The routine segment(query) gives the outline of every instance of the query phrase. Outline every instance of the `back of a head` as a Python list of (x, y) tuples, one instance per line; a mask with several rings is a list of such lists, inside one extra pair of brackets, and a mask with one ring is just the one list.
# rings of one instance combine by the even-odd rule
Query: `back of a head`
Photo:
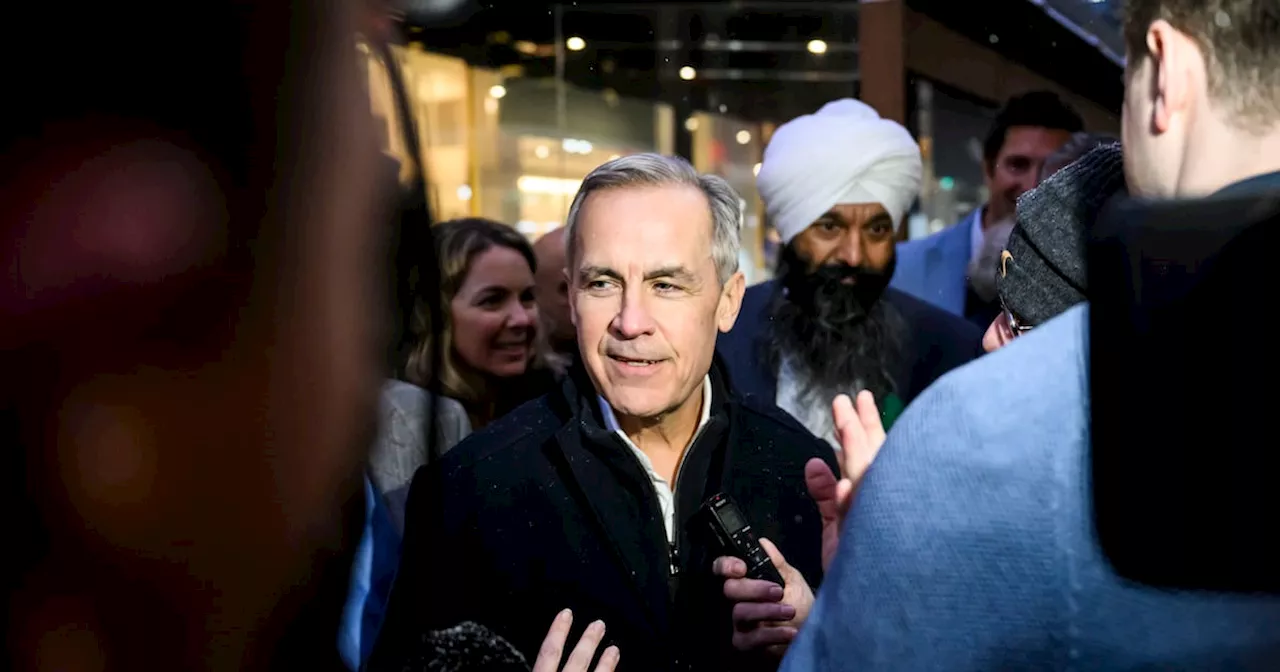
[(1280, 8), (1274, 0), (1127, 0), (1125, 4), (1124, 31), (1131, 66), (1138, 58), (1148, 54), (1147, 31), (1155, 21), (1166, 21), (1175, 29), (1191, 37), (1204, 54), (1208, 68), (1209, 95), (1243, 127), (1270, 128), (1280, 121)]
[(1119, 143), (1095, 148), (1080, 159), (1055, 174), (1019, 199), (1016, 214), (1017, 222), (1012, 231), (996, 277), (997, 290), (1006, 307), (1025, 325), (1034, 326), (1053, 318), (1074, 305), (1087, 300), (1086, 243), (1089, 230), (1106, 205), (1118, 195), (1126, 193), (1122, 153)]
[(1080, 115), (1057, 94), (1050, 91), (1032, 91), (1010, 98), (998, 113), (984, 142), (983, 155), (985, 163), (989, 166), (994, 164), (1004, 143), (1009, 129), (1017, 127), (1037, 127), (1065, 131), (1073, 134), (1083, 131), (1084, 124)]

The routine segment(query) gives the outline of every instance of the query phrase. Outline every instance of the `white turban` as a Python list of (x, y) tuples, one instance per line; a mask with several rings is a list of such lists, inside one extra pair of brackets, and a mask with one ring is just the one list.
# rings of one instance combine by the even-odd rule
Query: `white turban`
[(855, 99), (841, 99), (827, 104), (816, 113), (799, 117), (779, 127), (766, 148), (758, 178), (758, 188), (772, 222), (785, 242), (789, 242), (834, 206), (841, 204), (880, 203), (891, 216), (896, 230), (919, 193), (922, 176), (922, 162), (919, 147), (906, 129), (892, 121), (884, 119), (871, 107)]

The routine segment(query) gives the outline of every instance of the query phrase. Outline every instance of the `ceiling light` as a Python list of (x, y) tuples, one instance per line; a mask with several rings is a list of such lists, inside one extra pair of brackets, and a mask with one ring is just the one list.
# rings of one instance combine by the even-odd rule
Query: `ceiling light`
[(679, 69), (679, 75), (681, 79), (688, 81), (695, 79), (697, 75), (696, 70), (690, 66), (685, 66)]
[(586, 43), (584, 39), (577, 36), (567, 38), (566, 43), (566, 47), (571, 51), (580, 51), (586, 48)]
[(502, 84), (492, 86), (489, 90), (489, 96), (495, 99), (502, 99), (507, 93), (506, 89)]
[(756, 163), (753, 167), (753, 174), (757, 176), (758, 176), (761, 169), (762, 165), (761, 163)]
[(535, 148), (534, 152), (536, 157), (540, 159), (545, 159), (549, 157), (550, 151), (548, 147), (544, 145), (540, 145)]
[(736, 135), (736, 139), (738, 143), (744, 145), (748, 144), (751, 140), (751, 133), (746, 130), (740, 130)]
[(820, 39), (815, 39), (808, 42), (807, 47), (808, 51), (814, 54), (822, 54), (827, 52), (828, 46), (826, 42)]
[(697, 117), (690, 117), (685, 120), (684, 127), (689, 132), (694, 132), (698, 130), (699, 124)]

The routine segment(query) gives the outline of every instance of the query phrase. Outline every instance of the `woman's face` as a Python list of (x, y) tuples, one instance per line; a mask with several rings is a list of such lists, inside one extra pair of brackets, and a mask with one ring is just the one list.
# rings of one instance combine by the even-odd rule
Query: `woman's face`
[(538, 315), (533, 296), (534, 277), (529, 264), (521, 254), (509, 248), (495, 246), (476, 255), (468, 274), (451, 304), (452, 332), (453, 347), (459, 358), (471, 368), (494, 377), (511, 377), (523, 374), (531, 359)]

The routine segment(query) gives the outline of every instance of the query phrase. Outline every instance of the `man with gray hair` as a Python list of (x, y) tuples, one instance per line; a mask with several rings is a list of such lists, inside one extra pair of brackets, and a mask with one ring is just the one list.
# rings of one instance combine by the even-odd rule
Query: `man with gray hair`
[(811, 586), (820, 582), (822, 517), (805, 490), (805, 464), (817, 457), (839, 472), (832, 450), (771, 403), (748, 402), (736, 393), (715, 354), (716, 336), (734, 326), (745, 290), (738, 266), (741, 211), (739, 195), (720, 177), (699, 174), (684, 160), (643, 153), (608, 162), (585, 177), (565, 223), (567, 289), (581, 357), (560, 388), (493, 423), (416, 476), (410, 494), (404, 553), (379, 647), (403, 648), (431, 630), (463, 620), (479, 622), (506, 638), (532, 659), (550, 621), (563, 608), (574, 610), (574, 623), (604, 622), (607, 641), (621, 650), (620, 670), (739, 669), (733, 647), (731, 608), (710, 568), (721, 550), (695, 516), (704, 502), (719, 492), (731, 496), (785, 572), (799, 571)]

